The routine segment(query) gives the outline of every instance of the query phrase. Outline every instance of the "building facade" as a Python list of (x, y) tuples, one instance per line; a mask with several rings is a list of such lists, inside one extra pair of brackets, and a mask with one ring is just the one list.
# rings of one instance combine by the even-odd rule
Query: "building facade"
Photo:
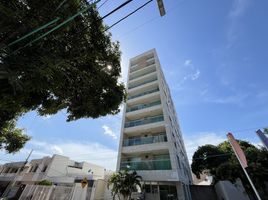
[(169, 89), (159, 62), (155, 48), (131, 59), (129, 65), (127, 88), (127, 100), (125, 104), (122, 123), (119, 151), (117, 165), (117, 170), (129, 169), (130, 170), (136, 170), (142, 177), (145, 183), (146, 199), (191, 199), (188, 185), (192, 183), (192, 179), (189, 165), (176, 113)]
[[(56, 186), (65, 186), (71, 188), (77, 185), (81, 185), (81, 181), (85, 178), (89, 181), (87, 186), (90, 190), (96, 180), (104, 179), (106, 171), (103, 167), (91, 163), (85, 162), (77, 162), (72, 160), (65, 156), (59, 155), (54, 155), (51, 157), (44, 157), (40, 159), (34, 159), (29, 162), (25, 165), (25, 162), (17, 162), (7, 163), (2, 165), (0, 173), (0, 195), (9, 196), (14, 196), (21, 188), (21, 186), (34, 185), (43, 180), (48, 180), (52, 182)], [(10, 188), (11, 183), (16, 183), (11, 186)]]

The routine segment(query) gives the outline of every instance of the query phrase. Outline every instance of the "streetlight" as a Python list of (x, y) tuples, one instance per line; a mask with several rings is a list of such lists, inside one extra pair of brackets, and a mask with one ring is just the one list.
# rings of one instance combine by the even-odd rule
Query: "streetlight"
[(157, 2), (160, 14), (161, 17), (165, 15), (166, 14), (164, 6), (163, 0), (157, 0)]

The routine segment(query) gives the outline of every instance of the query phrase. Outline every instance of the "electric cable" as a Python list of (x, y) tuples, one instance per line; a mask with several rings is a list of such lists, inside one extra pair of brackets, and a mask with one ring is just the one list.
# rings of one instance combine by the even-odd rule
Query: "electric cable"
[(134, 0), (128, 0), (126, 1), (117, 7), (113, 10), (111, 11), (107, 14), (100, 18), (100, 20), (102, 20), (109, 16), (115, 12), (128, 4)]
[[(161, 16), (156, 16), (149, 19), (149, 20), (135, 27), (129, 31), (126, 32), (118, 36), (120, 40), (122, 38), (123, 38), (131, 33), (132, 33), (145, 25), (146, 25), (161, 18)], [(186, 0), (182, 0), (173, 7), (172, 8), (167, 10), (166, 13), (166, 15), (168, 15), (174, 11), (176, 9), (180, 7), (178, 6), (186, 2)]]
[(225, 153), (223, 154), (214, 154), (202, 157), (200, 157), (192, 159), (190, 160), (204, 160), (208, 158), (218, 157), (225, 156), (233, 155), (230, 153)]
[[(85, 12), (93, 6), (97, 4), (97, 3), (101, 1), (102, 0), (96, 0), (96, 1), (88, 6), (82, 10), (81, 10), (75, 14), (70, 17), (66, 20), (62, 22), (53, 28), (43, 34), (35, 39), (29, 42), (25, 45), (24, 46), (19, 48), (8, 55), (7, 56), (7, 57), (23, 49), (28, 46), (30, 46), (34, 43), (43, 38), (52, 32), (60, 28), (64, 25), (68, 23), (81, 14)], [(45, 24), (44, 26), (46, 27), (49, 25)], [(34, 33), (30, 33), (31, 36)], [(57, 19), (56, 17), (56, 19), (51, 22), (53, 22)], [(50, 21), (49, 23), (51, 23)], [(29, 35), (28, 33), (27, 35)]]
[(108, 30), (119, 23), (127, 18), (141, 9), (153, 1), (154, 0), (150, 0), (148, 1), (141, 6), (136, 9), (127, 15), (116, 22), (110, 26), (106, 29), (104, 30), (107, 31)]
[[(28, 46), (30, 46), (34, 43), (43, 38), (52, 32), (58, 29), (72, 20), (84, 12), (85, 12), (91, 7), (95, 5), (102, 0), (96, 0), (95, 2), (89, 5), (89, 6), (70, 17), (69, 18), (58, 25), (45, 33), (37, 38), (31, 41), (24, 46), (19, 48), (8, 55), (5, 57), (8, 57), (13, 54), (16, 53), (21, 50)], [(104, 16), (99, 19), (100, 20), (102, 20), (109, 16), (120, 9), (128, 4), (134, 0), (128, 0), (126, 1), (114, 9)], [(88, 29), (90, 27), (88, 26), (86, 27), (77, 33), (78, 34)]]
[(104, 5), (106, 4), (108, 0), (106, 0), (96, 9), (99, 9)]

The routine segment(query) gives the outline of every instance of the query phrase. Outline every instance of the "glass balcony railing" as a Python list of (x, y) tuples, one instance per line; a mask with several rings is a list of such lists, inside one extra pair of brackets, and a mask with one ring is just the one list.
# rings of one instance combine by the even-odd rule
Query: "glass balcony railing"
[(138, 120), (136, 120), (125, 122), (125, 128), (137, 126), (142, 125), (153, 123), (160, 122), (160, 121), (164, 121), (164, 117), (163, 115), (159, 115), (159, 116), (150, 117)]
[(130, 68), (130, 73), (134, 72), (141, 69), (149, 66), (155, 64), (155, 61), (149, 63), (148, 62), (146, 66), (142, 67), (138, 65), (132, 65), (134, 66)]
[(120, 167), (122, 171), (123, 170), (125, 169), (134, 170), (171, 170), (171, 164), (170, 159), (162, 159), (160, 160), (148, 160), (136, 161), (132, 161), (122, 162)]
[(133, 76), (130, 76), (129, 80), (132, 80), (146, 75), (156, 71), (156, 68), (154, 68), (144, 73)]
[(152, 136), (144, 137), (139, 137), (128, 139), (124, 139), (123, 144), (123, 146), (133, 146), (138, 145), (149, 144), (163, 142), (167, 142), (167, 137), (165, 133), (160, 133), (162, 134)]
[(145, 84), (156, 81), (157, 79), (157, 77), (152, 77), (154, 78), (150, 78), (149, 80), (146, 80), (142, 82), (131, 85), (128, 86), (128, 89), (131, 89)]
[(159, 88), (157, 88), (144, 92), (134, 95), (130, 96), (128, 96), (128, 100), (142, 96), (156, 92), (160, 91), (159, 90)]
[(130, 112), (138, 110), (140, 110), (151, 107), (158, 105), (162, 104), (161, 103), (160, 99), (159, 101), (157, 101), (150, 103), (145, 104), (141, 104), (127, 108), (126, 111), (126, 112)]

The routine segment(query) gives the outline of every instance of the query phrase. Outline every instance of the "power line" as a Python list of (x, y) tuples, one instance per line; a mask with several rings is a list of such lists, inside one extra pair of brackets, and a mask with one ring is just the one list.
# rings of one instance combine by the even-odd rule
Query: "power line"
[(58, 17), (53, 20), (40, 27), (29, 33), (23, 36), (12, 42), (7, 45), (10, 46), (11, 46), (27, 38), (37, 32), (44, 29), (53, 24), (57, 22), (60, 18)]
[(110, 12), (101, 18), (100, 20), (103, 20), (104, 19), (115, 12), (128, 4), (134, 0), (128, 0), (126, 1), (120, 5)]
[(150, 0), (148, 1), (141, 6), (136, 9), (127, 15), (116, 22), (107, 28), (105, 31), (109, 30), (111, 28), (127, 18), (138, 11), (139, 10), (141, 9), (153, 1), (154, 0)]
[[(7, 57), (15, 53), (16, 53), (21, 50), (28, 46), (30, 46), (34, 43), (43, 38), (52, 32), (58, 29), (72, 20), (76, 17), (84, 12), (85, 12), (91, 7), (95, 5), (102, 0), (96, 0), (96, 1), (74, 15), (70, 17), (69, 18), (58, 25), (45, 33), (37, 38), (31, 41), (24, 46), (19, 48), (8, 55), (7, 56)], [(100, 20), (102, 20), (109, 16), (120, 9), (128, 4), (134, 0), (128, 0), (126, 1), (114, 9), (104, 16), (99, 19)], [(90, 27), (88, 26), (86, 27), (77, 33), (78, 34), (88, 29)], [(78, 39), (80, 39), (79, 37)]]
[(108, 0), (106, 0), (96, 9), (99, 9), (104, 5), (106, 4)]
[[(157, 17), (153, 17), (147, 21), (135, 27), (129, 31), (128, 31), (123, 34), (119, 35), (119, 38), (122, 38), (126, 36), (131, 33), (132, 33), (145, 25), (157, 20), (161, 18), (161, 16), (155, 16)], [(170, 14), (171, 13), (176, 9), (180, 6), (178, 5), (180, 5), (186, 2), (186, 0), (183, 0), (177, 4), (173, 7), (171, 9), (167, 10), (166, 15)]]
[(222, 154), (216, 154), (212, 155), (214, 154), (202, 157), (200, 157), (192, 159), (190, 160), (200, 160), (198, 159), (204, 160), (208, 158), (218, 157), (225, 156), (233, 155), (230, 153), (226, 153)]
[[(266, 128), (268, 127), (268, 125), (264, 126), (261, 127), (259, 126), (260, 127), (255, 127), (244, 129), (237, 130), (233, 131), (228, 131), (231, 132), (236, 133), (249, 131), (250, 130), (254, 130)], [(226, 132), (228, 132), (227, 130)]]
[[(60, 28), (64, 25), (68, 23), (81, 14), (85, 12), (93, 6), (97, 4), (97, 3), (101, 1), (102, 0), (96, 0), (96, 1), (85, 8), (81, 10), (67, 19), (68, 20), (65, 20), (53, 28), (43, 34), (35, 39), (31, 41), (22, 47), (19, 48), (8, 55), (7, 56), (7, 57), (19, 51), (20, 50), (24, 49), (25, 47), (30, 46), (34, 43), (42, 39), (49, 34), (54, 31)], [(43, 29), (52, 23), (52, 22), (55, 23), (59, 18), (57, 20), (57, 18), (51, 22), (48, 23), (41, 27)], [(28, 38), (28, 36), (33, 34), (33, 32), (30, 33), (26, 35)], [(38, 31), (34, 31), (34, 33), (36, 32)], [(40, 29), (39, 27), (38, 32)], [(25, 36), (23, 37), (25, 38)]]

